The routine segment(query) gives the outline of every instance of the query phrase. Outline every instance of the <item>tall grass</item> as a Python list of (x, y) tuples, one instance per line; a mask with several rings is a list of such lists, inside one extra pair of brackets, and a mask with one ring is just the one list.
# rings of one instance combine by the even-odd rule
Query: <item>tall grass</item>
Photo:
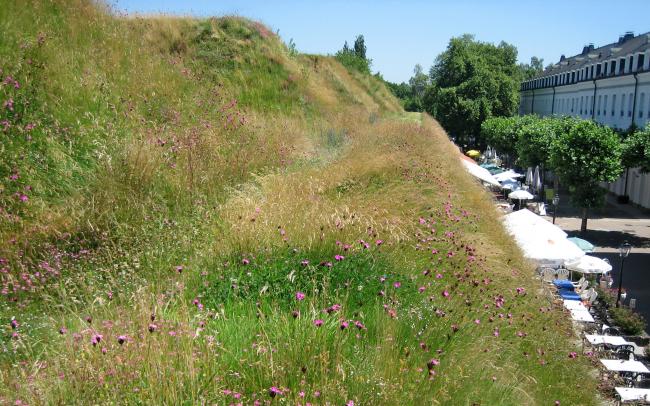
[[(327, 56), (294, 55), (264, 26), (235, 16), (216, 19), (124, 18), (83, 0), (43, 2), (9, 2), (0, 15), (6, 36), (0, 46), (3, 79), (12, 74), (23, 86), (1, 85), (2, 100), (13, 97), (21, 115), (2, 114), (13, 126), (2, 134), (2, 180), (0, 345), (0, 403), (59, 404), (91, 403), (184, 404), (277, 403), (354, 404), (548, 404), (559, 398), (564, 405), (596, 403), (588, 356), (567, 357), (575, 349), (571, 324), (540, 295), (530, 269), (495, 219), (496, 214), (487, 197), (463, 171), (443, 130), (432, 119), (401, 115), (398, 103), (375, 78), (351, 73)], [(27, 133), (25, 124), (39, 123)]]

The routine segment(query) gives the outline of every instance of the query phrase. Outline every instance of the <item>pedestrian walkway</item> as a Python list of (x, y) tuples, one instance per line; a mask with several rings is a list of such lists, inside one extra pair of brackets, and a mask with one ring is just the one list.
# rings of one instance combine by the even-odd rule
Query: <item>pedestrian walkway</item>
[[(586, 233), (580, 235), (580, 227), (581, 223), (580, 210), (571, 206), (568, 194), (561, 192), (559, 205), (556, 216), (556, 224), (571, 236), (579, 236), (593, 243), (597, 247), (592, 255), (602, 258), (607, 258), (613, 266), (612, 275), (614, 281), (614, 288), (618, 286), (619, 274), (621, 267), (621, 259), (619, 255), (619, 246), (625, 242), (632, 244), (631, 254), (624, 260), (623, 285), (627, 292), (626, 304), (630, 304), (630, 299), (636, 299), (636, 309), (644, 318), (650, 322), (650, 213), (646, 210), (627, 204), (616, 203), (616, 197), (608, 194), (605, 206), (590, 213)], [(546, 219), (552, 221), (553, 210), (552, 206), (547, 209)]]
[[(605, 207), (590, 212), (587, 227), (587, 232), (579, 236), (591, 242), (598, 247), (596, 252), (617, 252), (620, 245), (626, 241), (632, 245), (635, 252), (641, 252), (650, 253), (650, 215), (647, 210), (641, 209), (629, 204), (618, 204), (614, 196), (608, 195)], [(581, 222), (580, 210), (571, 206), (569, 196), (560, 194), (560, 203), (557, 209), (556, 224), (572, 236), (579, 234)], [(552, 221), (553, 207), (547, 208), (547, 220)]]

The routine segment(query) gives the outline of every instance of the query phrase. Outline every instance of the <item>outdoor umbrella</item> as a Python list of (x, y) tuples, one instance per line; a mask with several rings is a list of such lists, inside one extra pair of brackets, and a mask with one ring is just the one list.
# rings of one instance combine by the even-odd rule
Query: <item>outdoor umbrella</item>
[(502, 185), (503, 189), (508, 189), (514, 191), (515, 191), (521, 188), (520, 187), (519, 182), (513, 179), (509, 178), (508, 179), (500, 181), (501, 185)]
[(494, 186), (501, 187), (501, 184), (492, 176), (488, 170), (480, 166), (474, 162), (470, 158), (462, 157), (461, 155), (461, 160), (467, 171), (474, 176), (484, 182)]
[(594, 256), (585, 255), (577, 260), (564, 263), (567, 269), (585, 274), (599, 274), (606, 273), (612, 270), (612, 266), (608, 263), (602, 259)]
[(513, 192), (508, 195), (508, 198), (515, 200), (530, 200), (534, 198), (534, 196), (528, 192), (524, 190), (518, 190)]
[(527, 170), (526, 176), (525, 183), (530, 185), (532, 183), (533, 179), (533, 171), (531, 167), (530, 166)]
[(508, 170), (495, 175), (494, 176), (498, 181), (511, 180), (512, 180), (519, 177), (524, 176), (524, 175), (518, 173), (510, 169)]
[(521, 209), (523, 200), (530, 200), (534, 198), (534, 196), (525, 190), (521, 189), (522, 190), (516, 190), (508, 194), (508, 198), (519, 201), (518, 202), (517, 207), (517, 209)]
[(539, 166), (536, 166), (534, 172), (533, 178), (532, 187), (534, 191), (539, 192), (541, 189), (541, 180)]
[(594, 251), (595, 247), (592, 243), (583, 239), (576, 237), (569, 237), (568, 240), (575, 244), (577, 246), (585, 252), (590, 253)]
[(524, 256), (536, 262), (541, 266), (557, 267), (563, 264), (576, 262), (585, 255), (583, 251), (563, 237), (555, 236), (545, 236), (540, 233), (529, 232), (515, 237), (515, 241), (522, 251)]
[(526, 209), (523, 209), (504, 216), (503, 221), (506, 228), (507, 232), (517, 239), (529, 239), (536, 236), (553, 238), (558, 239), (566, 239), (567, 234), (559, 227), (553, 224), (542, 217)]

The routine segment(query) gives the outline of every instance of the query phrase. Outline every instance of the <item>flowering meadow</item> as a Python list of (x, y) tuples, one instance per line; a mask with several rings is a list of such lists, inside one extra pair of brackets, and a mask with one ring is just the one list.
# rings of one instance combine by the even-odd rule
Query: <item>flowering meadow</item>
[(590, 354), (584, 353), (566, 315), (551, 302), (499, 222), (489, 197), (464, 171), (443, 129), (428, 116), (407, 115), (378, 79), (349, 71), (327, 56), (293, 54), (267, 26), (237, 17), (204, 19), (124, 16), (89, 0), (9, 1), (0, 13), (4, 36), (0, 49), (0, 404), (349, 405), (473, 404), (488, 405), (586, 405), (599, 403)]

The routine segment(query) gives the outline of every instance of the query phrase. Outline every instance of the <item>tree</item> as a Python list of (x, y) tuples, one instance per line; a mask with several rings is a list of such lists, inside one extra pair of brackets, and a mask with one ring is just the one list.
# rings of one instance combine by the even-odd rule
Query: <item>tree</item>
[(335, 58), (348, 69), (356, 70), (362, 73), (369, 74), (372, 62), (372, 60), (366, 58), (366, 48), (363, 34), (356, 37), (353, 50), (352, 48), (351, 50), (346, 40), (342, 49), (335, 54)]
[(485, 142), (495, 148), (497, 151), (510, 157), (516, 157), (518, 151), (517, 146), (521, 135), (519, 130), (528, 124), (536, 122), (540, 120), (536, 115), (528, 115), (526, 116), (502, 117), (493, 117), (484, 121), (481, 126), (481, 135)]
[(534, 56), (532, 56), (529, 64), (519, 64), (519, 69), (522, 81), (529, 80), (541, 73), (544, 69), (543, 63), (543, 59)]
[(517, 111), (518, 105), (520, 74), (516, 63), (517, 51), (515, 47), (504, 42), (497, 45), (476, 41), (472, 35), (466, 35), (451, 39), (446, 50), (438, 56), (430, 71), (430, 79), (434, 89), (425, 95), (426, 102), (424, 106), (425, 110), (433, 114), (449, 133), (460, 141), (484, 147), (487, 143), (480, 135), (481, 123), (492, 116), (511, 116)]
[(420, 64), (416, 64), (414, 68), (414, 75), (409, 80), (409, 84), (412, 90), (412, 97), (416, 98), (421, 100), (428, 85), (429, 80), (429, 76), (423, 72), (423, 68)]
[(430, 86), (429, 81), (429, 77), (423, 70), (422, 65), (416, 64), (413, 77), (410, 78), (408, 84), (404, 82), (400, 84), (386, 82), (388, 86), (396, 97), (398, 97), (402, 102), (403, 106), (406, 111), (423, 111), (423, 101), (426, 91)]
[(358, 35), (355, 40), (354, 45), (354, 54), (358, 57), (362, 59), (366, 60), (366, 49), (364, 37), (363, 35)]
[(590, 120), (575, 120), (566, 124), (566, 130), (558, 134), (551, 143), (550, 162), (555, 172), (570, 191), (572, 204), (582, 209), (582, 215), (581, 232), (585, 232), (587, 228), (588, 210), (603, 205), (605, 190), (599, 186), (599, 182), (612, 182), (622, 173), (621, 156), (621, 144), (619, 138), (610, 128), (602, 126)]
[(551, 169), (550, 154), (553, 140), (562, 132), (565, 131), (567, 126), (574, 122), (574, 118), (538, 118), (534, 116), (528, 116), (532, 117), (524, 121), (517, 131), (516, 149), (519, 164), (524, 167), (532, 167), (541, 165), (547, 168)]
[(650, 172), (650, 126), (648, 126), (643, 130), (638, 130), (633, 133), (623, 142), (622, 151), (622, 162), (624, 167), (629, 168), (639, 167), (642, 172), (646, 173)]

